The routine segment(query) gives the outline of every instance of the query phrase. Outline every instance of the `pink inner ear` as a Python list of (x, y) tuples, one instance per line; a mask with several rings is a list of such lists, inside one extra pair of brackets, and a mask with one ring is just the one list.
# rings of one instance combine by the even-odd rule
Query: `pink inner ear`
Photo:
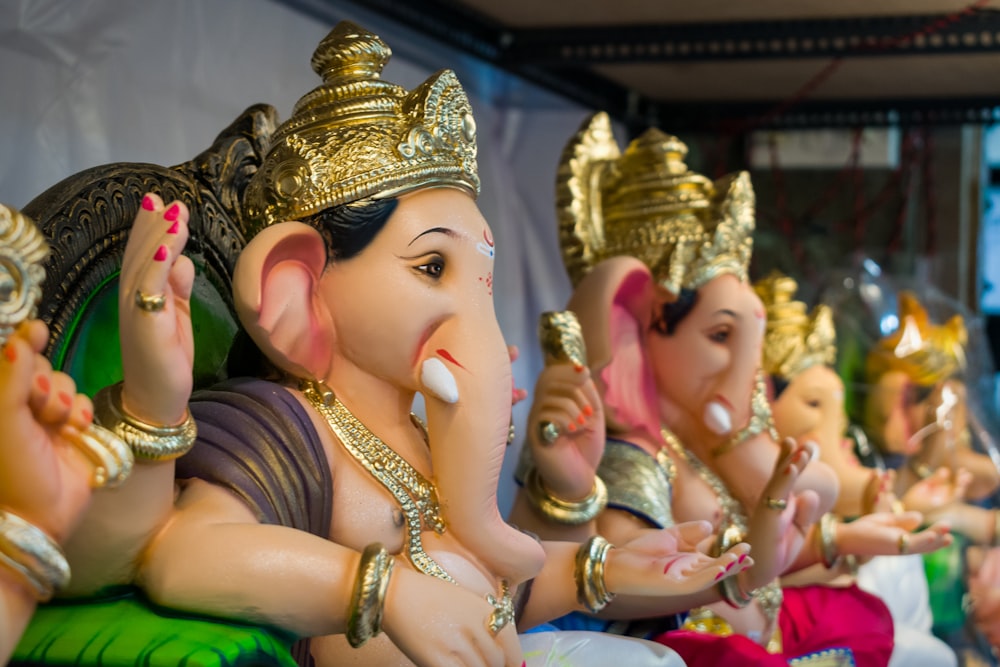
[(610, 340), (612, 352), (611, 362), (600, 372), (606, 388), (605, 405), (615, 420), (630, 428), (646, 430), (653, 438), (659, 438), (659, 423), (655, 382), (649, 366), (644, 347), (644, 326), (632, 311), (648, 308), (648, 299), (637, 298), (640, 292), (651, 289), (648, 274), (635, 273), (624, 281), (615, 298), (610, 315)]

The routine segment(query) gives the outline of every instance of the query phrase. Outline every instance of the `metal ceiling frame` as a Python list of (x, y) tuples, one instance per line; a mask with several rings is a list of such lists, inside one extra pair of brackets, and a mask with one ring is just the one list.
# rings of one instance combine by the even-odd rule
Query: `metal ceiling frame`
[[(587, 69), (596, 64), (635, 62), (689, 62), (730, 60), (816, 58), (819, 71), (825, 60), (884, 55), (915, 55), (1000, 52), (1000, 12), (987, 9), (970, 10), (954, 15), (895, 16), (681, 24), (537, 29), (513, 29), (454, 0), (350, 0), (352, 3), (464, 51), (589, 108), (606, 111), (634, 133), (651, 126), (669, 127), (672, 132), (721, 131), (738, 134), (754, 128), (789, 128), (919, 124), (940, 125), (1000, 122), (1000, 96), (949, 99), (781, 101), (758, 103), (723, 101), (670, 103), (654, 100)], [(340, 16), (330, 0), (277, 0), (332, 25)]]

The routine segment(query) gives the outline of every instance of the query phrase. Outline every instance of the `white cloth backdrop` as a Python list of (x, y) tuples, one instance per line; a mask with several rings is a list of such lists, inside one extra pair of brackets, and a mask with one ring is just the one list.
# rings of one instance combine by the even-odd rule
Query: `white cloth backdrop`
[[(258, 101), (272, 104), (284, 120), (297, 99), (320, 82), (308, 64), (314, 48), (332, 26), (268, 0), (3, 0), (0, 9), (0, 201), (19, 207), (64, 177), (94, 165), (122, 161), (176, 165), (198, 154), (245, 108)], [(517, 385), (531, 390), (541, 362), (534, 331), (539, 312), (564, 306), (570, 290), (558, 253), (554, 208), (554, 177), (561, 148), (589, 112), (461, 53), (420, 36), (399, 25), (344, 2), (342, 18), (353, 19), (386, 39), (395, 53), (383, 77), (411, 88), (440, 68), (454, 68), (471, 96), (480, 132), (481, 208), (493, 227), (497, 242), (496, 297), (500, 321), (509, 342), (519, 346), (523, 355), (514, 368)], [(501, 508), (506, 511), (512, 499), (511, 475), (517, 447), (511, 450), (501, 488)], [(521, 435), (528, 403), (516, 407), (515, 420)]]

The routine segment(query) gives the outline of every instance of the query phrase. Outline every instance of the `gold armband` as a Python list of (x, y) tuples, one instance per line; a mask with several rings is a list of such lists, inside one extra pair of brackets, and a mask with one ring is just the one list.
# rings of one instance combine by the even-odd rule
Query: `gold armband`
[(823, 564), (829, 569), (833, 569), (839, 564), (841, 556), (836, 543), (836, 526), (838, 522), (837, 518), (831, 513), (826, 513), (820, 519), (817, 532), (817, 536), (819, 551)]
[(346, 637), (352, 647), (358, 648), (380, 633), (386, 592), (395, 562), (381, 543), (372, 543), (366, 547), (361, 557), (348, 614)]
[(579, 603), (592, 613), (597, 613), (615, 598), (614, 594), (608, 591), (605, 580), (605, 569), (608, 552), (615, 547), (599, 535), (594, 535), (581, 545), (576, 554), (574, 575), (577, 589), (577, 598)]
[(608, 496), (606, 487), (600, 477), (595, 475), (594, 486), (591, 493), (580, 501), (568, 501), (555, 497), (545, 486), (536, 468), (532, 467), (525, 475), (524, 488), (528, 500), (542, 515), (557, 523), (568, 525), (580, 525), (588, 522), (597, 517), (607, 504)]
[(53, 593), (65, 587), (70, 582), (70, 569), (62, 550), (44, 531), (11, 512), (0, 510), (0, 565), (6, 566), (10, 570), (25, 584), (39, 602), (45, 602), (51, 599)]
[(185, 420), (178, 426), (159, 426), (147, 423), (127, 414), (122, 405), (122, 382), (101, 389), (94, 398), (95, 418), (99, 424), (119, 436), (132, 450), (136, 458), (148, 461), (167, 461), (178, 458), (188, 452), (194, 444), (197, 434), (197, 427), (189, 411), (185, 411)]

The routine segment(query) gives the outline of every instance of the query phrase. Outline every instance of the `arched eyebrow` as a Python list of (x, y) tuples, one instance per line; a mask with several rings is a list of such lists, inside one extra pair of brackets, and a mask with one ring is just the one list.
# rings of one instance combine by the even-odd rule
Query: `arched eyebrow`
[(734, 319), (740, 320), (742, 316), (738, 313), (730, 309), (719, 309), (715, 314), (721, 314), (728, 315)]
[(439, 227), (435, 227), (426, 230), (417, 235), (408, 245), (408, 247), (418, 240), (422, 236), (433, 233), (440, 233), (453, 238), (457, 237), (458, 235), (455, 231), (449, 228)]

